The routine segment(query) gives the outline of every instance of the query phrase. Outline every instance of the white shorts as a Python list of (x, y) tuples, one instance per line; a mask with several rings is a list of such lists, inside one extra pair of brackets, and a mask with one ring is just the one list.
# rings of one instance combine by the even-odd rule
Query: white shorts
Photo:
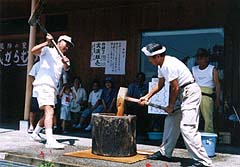
[(33, 94), (36, 95), (38, 101), (39, 107), (40, 108), (45, 105), (55, 106), (57, 100), (56, 98), (56, 94), (55, 96), (56, 91), (55, 89), (47, 85), (36, 85), (38, 86), (34, 86), (33, 90)]

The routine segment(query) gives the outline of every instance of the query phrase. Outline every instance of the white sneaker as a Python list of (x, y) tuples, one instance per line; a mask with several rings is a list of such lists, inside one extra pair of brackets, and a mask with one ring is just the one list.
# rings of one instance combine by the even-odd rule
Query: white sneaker
[(86, 131), (90, 131), (92, 129), (92, 125), (90, 123), (85, 129)]
[(81, 124), (80, 123), (74, 127), (77, 129), (81, 129)]
[(34, 132), (30, 135), (30, 139), (34, 141), (42, 142), (46, 141), (46, 139), (42, 137), (38, 134), (37, 134)]
[(64, 149), (65, 145), (56, 141), (54, 138), (53, 140), (49, 141), (47, 141), (47, 143), (45, 145), (46, 148), (59, 149)]

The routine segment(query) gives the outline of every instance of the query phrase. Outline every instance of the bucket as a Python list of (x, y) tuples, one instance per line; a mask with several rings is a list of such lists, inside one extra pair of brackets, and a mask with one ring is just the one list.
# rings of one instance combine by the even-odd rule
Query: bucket
[(148, 136), (149, 140), (162, 140), (163, 134), (163, 132), (148, 132)]
[(211, 133), (201, 133), (201, 135), (202, 143), (209, 157), (213, 157), (215, 154), (215, 150), (217, 138), (217, 134)]

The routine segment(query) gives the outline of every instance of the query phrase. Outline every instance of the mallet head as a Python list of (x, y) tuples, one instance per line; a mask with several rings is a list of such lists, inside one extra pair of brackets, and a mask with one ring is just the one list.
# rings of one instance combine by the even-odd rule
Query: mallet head
[(28, 21), (28, 23), (32, 26), (36, 26), (39, 21), (39, 19), (44, 8), (46, 3), (45, 4), (45, 0), (39, 0), (35, 8), (33, 13), (31, 15)]

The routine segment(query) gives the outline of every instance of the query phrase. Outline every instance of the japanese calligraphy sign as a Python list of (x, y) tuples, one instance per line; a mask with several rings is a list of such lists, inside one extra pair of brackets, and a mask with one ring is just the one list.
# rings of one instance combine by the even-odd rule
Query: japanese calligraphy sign
[(0, 41), (0, 63), (1, 65), (6, 67), (9, 66), (26, 66), (28, 61), (28, 44), (26, 41), (22, 40), (12, 40), (10, 41)]
[(106, 53), (106, 48), (107, 42), (103, 41), (98, 41), (100, 42), (92, 42), (91, 51), (91, 58), (90, 67), (105, 67), (106, 57), (107, 51)]
[(125, 74), (125, 69), (126, 51), (126, 41), (101, 41), (97, 42), (92, 42), (91, 57), (90, 67), (105, 67), (105, 74), (110, 74), (121, 75)]

